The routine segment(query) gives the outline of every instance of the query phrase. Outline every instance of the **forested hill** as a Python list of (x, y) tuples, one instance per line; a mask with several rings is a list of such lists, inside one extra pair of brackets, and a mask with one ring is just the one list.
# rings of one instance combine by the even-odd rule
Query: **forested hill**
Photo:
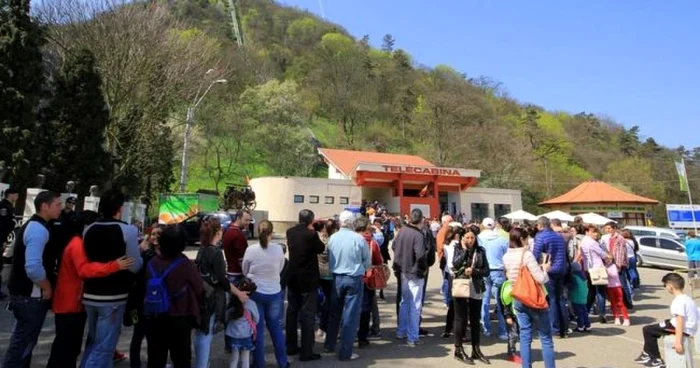
[[(405, 50), (397, 49), (392, 35), (368, 35), (356, 40), (341, 26), (324, 21), (308, 12), (280, 5), (270, 0), (239, 0), (235, 2), (243, 44), (240, 48), (235, 40), (228, 0), (188, 1), (163, 0), (116, 8), (96, 19), (117, 32), (145, 32), (172, 35), (158, 42), (188, 45), (190, 54), (172, 58), (173, 62), (199, 63), (201, 73), (178, 83), (184, 94), (169, 105), (168, 125), (173, 130), (171, 142), (179, 153), (184, 112), (203, 78), (226, 78), (229, 83), (214, 85), (196, 111), (194, 137), (188, 189), (211, 188), (222, 190), (226, 182), (241, 182), (245, 176), (276, 175), (324, 175), (314, 151), (315, 146), (417, 154), (439, 165), (483, 169), (480, 186), (522, 189), (525, 208), (538, 214), (537, 202), (570, 189), (587, 179), (600, 179), (663, 202), (686, 203), (686, 194), (680, 192), (673, 161), (684, 156), (696, 197), (700, 198), (700, 149), (662, 147), (635, 126), (625, 127), (610, 119), (585, 112), (550, 111), (545, 107), (521, 104), (495, 76), (479, 76), (444, 65), (424, 67)], [(108, 60), (123, 45), (93, 46), (87, 38), (75, 43), (94, 50), (107, 87), (114, 87), (115, 72), (137, 73), (138, 69), (122, 67)], [(120, 12), (131, 12), (129, 20), (162, 17), (165, 21), (152, 26), (152, 20), (127, 23), (118, 21)], [(69, 31), (54, 29), (49, 45), (60, 39), (64, 47), (72, 40)], [(118, 95), (110, 89), (105, 91), (108, 104)], [(171, 163), (173, 172), (179, 173), (176, 154)], [(140, 35), (139, 41), (148, 45), (150, 35)], [(656, 218), (663, 219), (663, 206), (657, 207)], [(209, 68), (215, 69), (215, 76), (203, 74)], [(163, 57), (151, 51), (143, 57)], [(121, 93), (144, 93), (137, 89)], [(381, 49), (370, 46), (381, 41)]]

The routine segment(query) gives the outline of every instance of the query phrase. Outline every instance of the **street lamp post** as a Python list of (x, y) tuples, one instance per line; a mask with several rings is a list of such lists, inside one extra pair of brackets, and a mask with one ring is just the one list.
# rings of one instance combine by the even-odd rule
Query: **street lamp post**
[[(194, 114), (196, 109), (213, 86), (219, 83), (227, 83), (227, 79), (220, 79), (212, 82), (201, 96), (199, 96), (200, 89), (194, 99), (192, 105), (188, 107), (187, 111), (183, 147), (181, 166), (180, 181), (179, 191), (182, 193), (186, 191), (187, 177), (187, 160), (189, 144), (192, 126), (194, 122)], [(210, 74), (214, 70), (210, 69), (206, 74)]]

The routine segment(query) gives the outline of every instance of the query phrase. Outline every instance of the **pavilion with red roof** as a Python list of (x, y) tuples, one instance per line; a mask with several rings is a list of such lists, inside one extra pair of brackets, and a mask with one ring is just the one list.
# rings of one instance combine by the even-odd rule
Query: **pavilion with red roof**
[(570, 191), (559, 196), (539, 203), (540, 206), (563, 211), (574, 215), (593, 212), (615, 220), (624, 225), (645, 225), (651, 208), (660, 202), (656, 200), (648, 198), (627, 192), (601, 181), (593, 180), (582, 183)]

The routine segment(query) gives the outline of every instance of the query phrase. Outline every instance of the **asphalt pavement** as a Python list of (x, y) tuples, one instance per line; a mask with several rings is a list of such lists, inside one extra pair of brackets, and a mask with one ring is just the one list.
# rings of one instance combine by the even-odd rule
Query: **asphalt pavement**
[[(641, 367), (632, 361), (642, 351), (642, 326), (670, 317), (669, 308), (672, 298), (660, 284), (661, 277), (668, 271), (650, 268), (641, 268), (642, 287), (635, 296), (635, 309), (631, 314), (632, 327), (625, 327), (608, 324), (602, 325), (593, 320), (593, 333), (584, 335), (575, 333), (566, 339), (555, 338), (554, 342), (558, 367), (578, 367), (597, 368), (607, 367), (624, 368)], [(333, 355), (324, 354), (322, 360), (314, 362), (297, 362), (295, 357), (290, 358), (292, 367), (393, 367), (397, 366), (443, 368), (464, 366), (452, 358), (453, 351), (452, 340), (440, 338), (444, 327), (446, 310), (439, 292), (441, 280), (439, 270), (436, 266), (431, 269), (426, 296), (427, 300), (423, 312), (423, 327), (429, 330), (432, 335), (423, 339), (424, 345), (410, 347), (395, 339), (395, 305), (396, 285), (393, 276), (385, 292), (386, 300), (378, 300), (381, 318), (382, 339), (371, 343), (369, 347), (355, 350), (360, 356), (359, 360), (352, 362), (339, 362)], [(49, 313), (34, 353), (32, 367), (45, 367), (53, 338), (54, 320)], [(517, 367), (517, 365), (506, 361), (506, 344), (495, 337), (483, 337), (481, 350), (490, 358), (492, 367)], [(13, 320), (12, 314), (3, 308), (0, 312), (0, 356), (3, 356), (11, 335)], [(226, 355), (223, 348), (223, 334), (214, 337), (211, 368), (228, 367)], [(132, 328), (123, 328), (118, 347), (122, 352), (128, 352)], [(539, 340), (533, 341), (534, 367), (541, 367)], [(276, 366), (269, 337), (266, 346), (267, 367)], [(315, 351), (322, 352), (322, 341), (318, 339)], [(141, 354), (146, 359), (146, 343), (144, 342)], [(116, 367), (128, 367), (130, 362), (124, 361)], [(189, 257), (194, 257), (195, 251), (187, 251)], [(700, 365), (700, 360), (696, 358), (695, 363)]]

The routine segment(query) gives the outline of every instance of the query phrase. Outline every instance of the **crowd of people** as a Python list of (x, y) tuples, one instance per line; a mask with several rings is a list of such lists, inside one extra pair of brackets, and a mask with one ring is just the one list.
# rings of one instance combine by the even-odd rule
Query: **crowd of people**
[[(36, 215), (23, 224), (17, 235), (9, 285), (10, 307), (16, 321), (3, 367), (28, 367), (49, 309), (55, 314), (55, 332), (48, 367), (113, 367), (122, 326), (133, 327), (129, 361), (132, 367), (140, 367), (142, 340), (147, 339), (148, 367), (164, 368), (169, 360), (174, 367), (209, 367), (212, 345), (222, 346), (229, 353), (229, 367), (265, 367), (265, 330), (270, 335), (278, 368), (290, 367), (289, 357), (297, 355), (300, 362), (321, 360), (315, 339), (323, 339), (323, 352), (336, 355), (341, 362), (360, 359), (354, 348), (366, 349), (372, 340), (382, 338), (378, 299), (385, 299), (384, 290), (392, 273), (396, 280), (396, 337), (410, 347), (421, 345), (428, 331), (420, 327), (430, 268), (438, 264), (442, 277), (441, 295), (446, 308), (443, 338), (454, 340), (454, 358), (468, 365), (492, 363), (481, 350), (481, 339), (495, 334), (506, 343), (507, 360), (529, 368), (532, 363), (531, 346), (535, 332), (539, 336), (545, 368), (555, 367), (554, 335), (564, 339), (574, 333), (588, 334), (592, 327), (590, 314), (597, 314), (599, 323), (608, 323), (605, 302), (609, 301), (614, 325), (630, 326), (629, 314), (640, 279), (635, 267), (638, 246), (633, 236), (610, 222), (601, 230), (578, 219), (568, 226), (541, 216), (534, 224), (512, 224), (506, 219), (484, 219), (480, 223), (457, 221), (445, 213), (437, 227), (417, 209), (401, 219), (391, 217), (383, 208), (369, 205), (364, 216), (345, 211), (331, 219), (317, 219), (311, 210), (301, 210), (297, 225), (286, 231), (286, 245), (275, 241), (272, 222), (262, 221), (258, 224), (259, 242), (249, 246), (245, 232), (251, 221), (251, 214), (240, 210), (225, 233), (217, 216), (203, 218), (200, 229), (200, 246), (194, 261), (185, 256), (186, 238), (181, 225), (153, 226), (141, 237), (137, 229), (120, 221), (125, 199), (120, 191), (108, 191), (102, 194), (98, 212), (74, 212), (74, 203), (62, 203), (58, 194), (46, 191), (35, 196)], [(655, 339), (669, 333), (677, 336), (675, 351), (683, 353), (683, 337), (695, 335), (698, 312), (692, 299), (682, 294), (685, 280), (673, 272), (662, 279), (667, 291), (675, 295), (669, 321), (644, 327), (645, 348), (636, 361), (648, 367), (664, 367)], [(81, 347), (86, 326), (87, 336), (80, 363)]]

